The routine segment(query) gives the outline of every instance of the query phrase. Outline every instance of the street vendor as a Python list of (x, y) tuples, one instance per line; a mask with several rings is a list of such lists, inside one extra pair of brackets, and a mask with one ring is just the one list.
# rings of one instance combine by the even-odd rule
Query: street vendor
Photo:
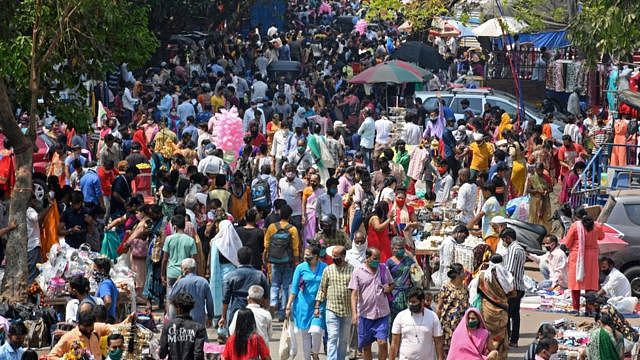
[(437, 284), (444, 284), (448, 278), (447, 273), (451, 264), (455, 262), (455, 258), (456, 246), (459, 244), (463, 244), (469, 235), (469, 231), (465, 225), (457, 225), (451, 234), (445, 237), (439, 248), (440, 263), (438, 272), (434, 276)]
[(552, 290), (565, 289), (568, 287), (566, 273), (567, 257), (563, 250), (559, 246), (559, 241), (555, 235), (547, 235), (543, 240), (543, 245), (547, 252), (543, 255), (527, 254), (528, 259), (538, 264), (540, 268), (540, 272), (544, 278), (544, 280), (538, 284), (538, 289), (545, 289)]
[(631, 297), (632, 295), (630, 283), (624, 274), (615, 268), (615, 262), (610, 258), (605, 256), (599, 259), (599, 266), (602, 277), (604, 277), (604, 281), (601, 285), (598, 295), (610, 298), (619, 297)]
[(487, 183), (482, 185), (482, 191), (484, 199), (486, 199), (481, 209), (467, 225), (470, 229), (482, 219), (482, 236), (485, 241), (490, 247), (492, 252), (496, 252), (499, 240), (498, 235), (502, 229), (506, 228), (506, 219), (503, 217), (504, 213), (504, 209), (500, 204), (495, 196), (495, 186), (491, 183)]

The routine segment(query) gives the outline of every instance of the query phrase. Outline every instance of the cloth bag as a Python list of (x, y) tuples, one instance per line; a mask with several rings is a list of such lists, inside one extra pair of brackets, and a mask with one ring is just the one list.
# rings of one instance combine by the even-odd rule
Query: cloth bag
[(295, 359), (297, 352), (297, 345), (295, 336), (294, 331), (294, 327), (290, 324), (290, 320), (284, 321), (284, 323), (279, 344), (279, 358), (282, 360)]
[(117, 250), (121, 242), (116, 232), (117, 231), (113, 231), (107, 230), (104, 234), (102, 242), (100, 254), (104, 255), (114, 262), (117, 259), (119, 255)]

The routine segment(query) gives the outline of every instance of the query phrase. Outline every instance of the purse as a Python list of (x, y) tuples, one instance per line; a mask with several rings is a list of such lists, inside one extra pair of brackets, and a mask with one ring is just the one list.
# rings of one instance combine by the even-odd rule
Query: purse
[(135, 238), (130, 241), (131, 245), (131, 254), (133, 258), (143, 259), (147, 257), (147, 254), (149, 246), (147, 240), (139, 238)]

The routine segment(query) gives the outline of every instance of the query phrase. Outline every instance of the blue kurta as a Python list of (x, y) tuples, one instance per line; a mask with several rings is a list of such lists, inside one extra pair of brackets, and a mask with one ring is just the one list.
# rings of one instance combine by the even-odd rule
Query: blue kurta
[[(305, 261), (296, 267), (293, 276), (292, 283), (290, 289), (291, 294), (296, 295), (292, 308), (292, 316), (295, 324), (298, 329), (303, 330), (309, 329), (314, 315), (314, 310), (315, 300), (320, 284), (323, 273), (327, 266), (325, 262), (319, 261), (316, 266), (315, 272), (311, 271), (309, 263)], [(324, 303), (321, 306), (321, 315), (324, 315)]]

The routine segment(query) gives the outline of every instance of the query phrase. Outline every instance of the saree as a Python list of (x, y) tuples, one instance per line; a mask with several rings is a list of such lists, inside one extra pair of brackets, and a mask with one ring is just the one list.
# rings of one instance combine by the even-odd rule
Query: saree
[[(453, 333), (447, 357), (447, 360), (457, 360), (461, 359), (472, 360), (486, 360), (487, 356), (484, 354), (486, 349), (490, 334), (486, 324), (478, 309), (473, 308), (469, 308), (466, 312)], [(468, 317), (471, 312), (475, 313), (479, 321), (478, 329), (469, 329), (467, 325), (468, 321)]]
[(613, 335), (603, 328), (597, 328), (590, 333), (589, 343), (587, 345), (587, 353), (588, 359), (608, 359), (615, 360), (620, 359), (620, 349)]
[[(488, 346), (489, 350), (498, 350), (498, 359), (503, 360), (507, 360), (508, 344), (508, 338), (507, 334), (508, 324), (508, 302), (507, 295), (499, 283), (498, 275), (496, 269), (489, 269), (479, 275), (478, 286), (478, 291), (482, 300), (482, 308), (481, 313), (486, 322), (491, 338), (497, 341), (497, 345), (492, 343)], [(490, 271), (493, 273), (491, 278), (484, 276), (486, 271)]]
[(317, 222), (316, 211), (319, 194), (322, 190), (321, 187), (314, 191), (311, 187), (307, 187), (304, 191), (303, 196), (303, 201), (305, 204), (305, 219), (306, 221), (304, 225), (303, 235), (303, 239), (305, 246), (308, 240), (314, 239), (316, 234)]
[(518, 159), (513, 161), (513, 164), (510, 181), (511, 181), (511, 199), (523, 196), (525, 188), (526, 172), (526, 166), (523, 159)]
[(411, 279), (411, 266), (415, 263), (413, 259), (408, 256), (405, 256), (396, 263), (392, 258), (387, 259), (386, 264), (394, 280), (394, 287), (392, 291), (393, 300), (390, 302), (391, 318), (391, 324), (399, 312), (406, 309), (408, 305), (407, 300), (408, 291), (413, 287)]
[[(551, 206), (549, 194), (545, 196), (537, 194), (531, 194), (529, 204), (528, 223), (543, 225), (550, 233)], [(529, 183), (532, 190), (537, 191), (543, 191), (549, 189), (550, 185), (546, 178), (534, 172), (529, 179)]]

